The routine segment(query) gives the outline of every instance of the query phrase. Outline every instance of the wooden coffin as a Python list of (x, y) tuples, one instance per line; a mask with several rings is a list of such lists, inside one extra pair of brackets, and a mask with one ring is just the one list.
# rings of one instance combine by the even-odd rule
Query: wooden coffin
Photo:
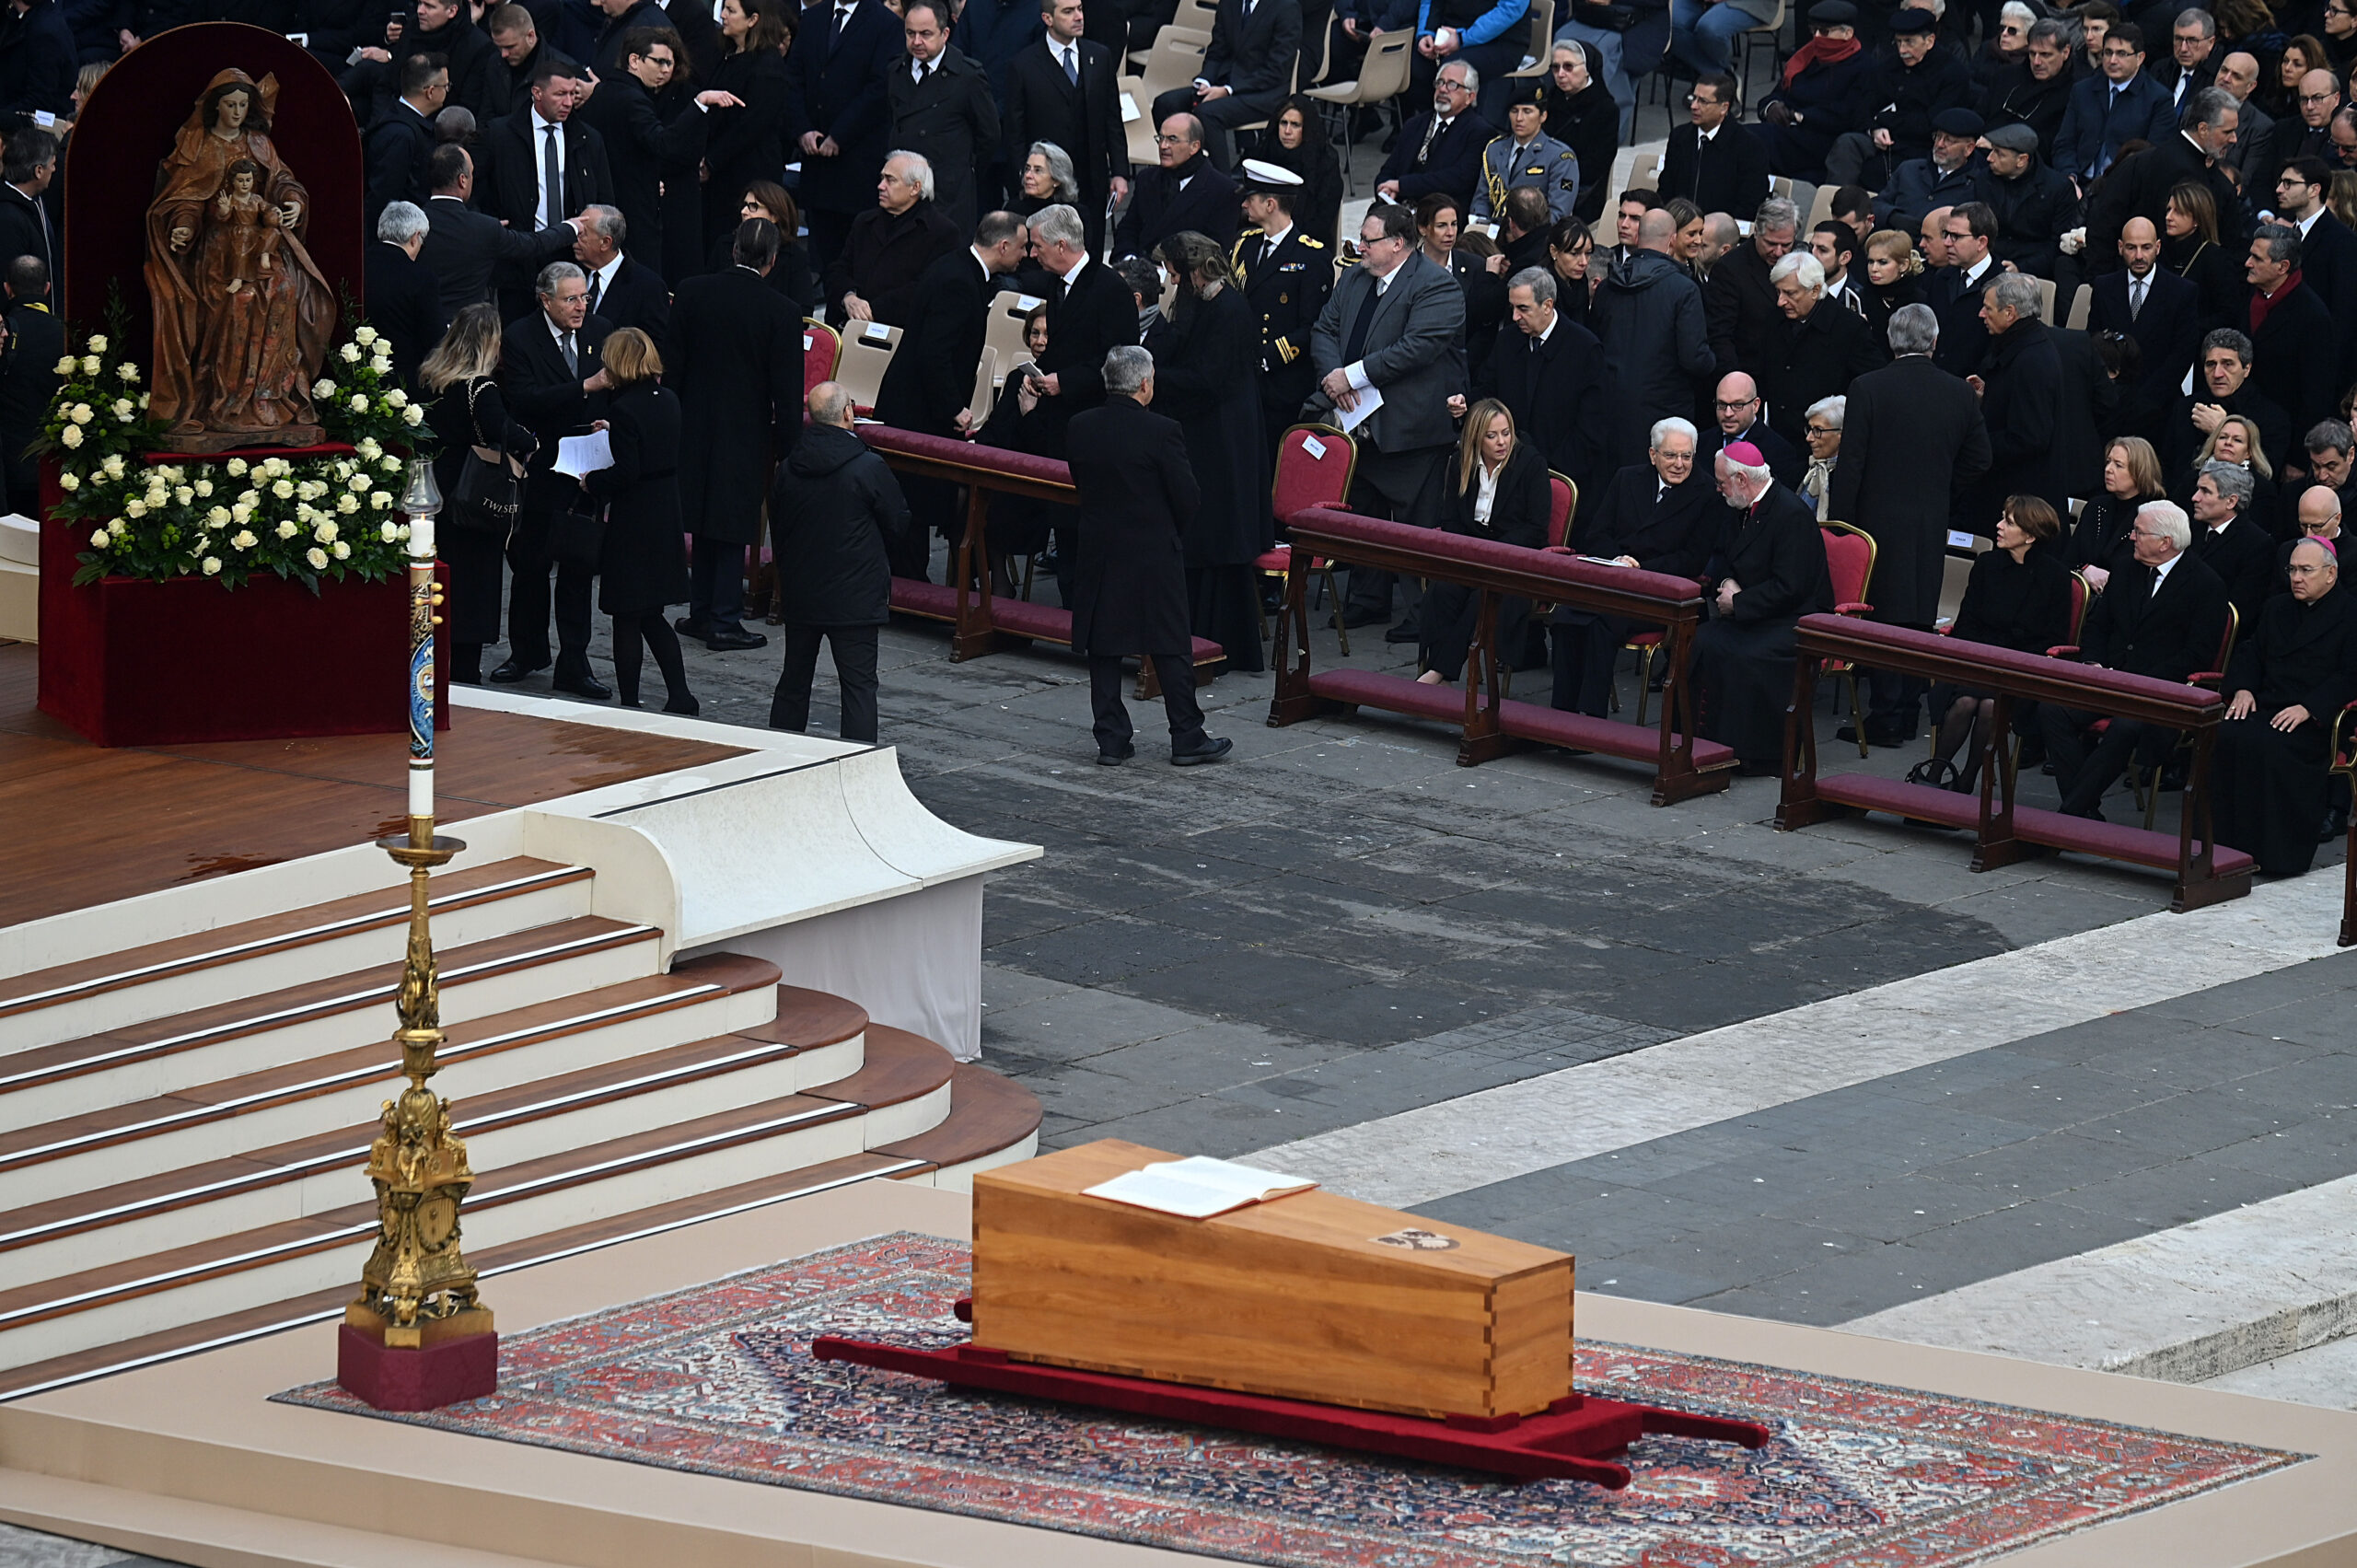
[(1196, 1220), (1085, 1195), (1084, 1189), (1175, 1155), (1107, 1139), (977, 1175), (974, 1179), (973, 1342), (1020, 1360), (1414, 1415), (1492, 1417), (1537, 1413), (1573, 1391), (1573, 1257), (1314, 1190)]

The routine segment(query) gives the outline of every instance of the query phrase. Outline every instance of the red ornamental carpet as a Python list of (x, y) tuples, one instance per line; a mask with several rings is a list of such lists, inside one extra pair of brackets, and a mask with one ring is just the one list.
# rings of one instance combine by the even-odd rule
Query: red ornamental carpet
[[(504, 1341), (499, 1394), (431, 1413), (381, 1418), (580, 1453), (1293, 1568), (1509, 1568), (1573, 1562), (1590, 1568), (1953, 1568), (2300, 1461), (2300, 1456), (1730, 1362), (1590, 1342), (1579, 1347), (1580, 1388), (1594, 1394), (1760, 1421), (1778, 1434), (1764, 1450), (1654, 1436), (1631, 1450), (1633, 1484), (1617, 1494), (1570, 1481), (1504, 1485), (1454, 1471), (1388, 1463), (1215, 1431), (1106, 1417), (1049, 1403), (955, 1393), (929, 1381), (808, 1357), (809, 1340), (827, 1332), (932, 1346), (965, 1339), (950, 1307), (970, 1283), (965, 1246), (904, 1232), (868, 1239)], [(277, 1401), (374, 1416), (330, 1383), (278, 1394)]]

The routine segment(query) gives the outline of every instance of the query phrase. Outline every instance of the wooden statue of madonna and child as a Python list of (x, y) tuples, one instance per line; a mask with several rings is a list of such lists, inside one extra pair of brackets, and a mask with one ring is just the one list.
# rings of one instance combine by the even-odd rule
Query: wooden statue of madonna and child
[(158, 170), (157, 193), (147, 212), (145, 277), (154, 314), (150, 415), (166, 422), (174, 450), (207, 454), (235, 447), (312, 446), (323, 437), (311, 403), (311, 387), (328, 354), (338, 314), (338, 300), (304, 245), (310, 207), (305, 189), (280, 159), (269, 135), (277, 92), (275, 78), (230, 68), (216, 73), (197, 100)]

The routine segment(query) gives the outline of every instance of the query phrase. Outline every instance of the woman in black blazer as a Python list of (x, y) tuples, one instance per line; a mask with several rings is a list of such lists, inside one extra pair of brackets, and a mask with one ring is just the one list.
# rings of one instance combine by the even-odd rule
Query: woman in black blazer
[(2084, 573), (2093, 591), (2102, 592), (2110, 574), (2133, 561), (2131, 530), (2137, 509), (2147, 502), (2165, 498), (2161, 462), (2152, 445), (2142, 436), (2127, 436), (2114, 438), (2106, 447), (2102, 491), (2084, 503), (2070, 540), (2064, 563)]
[[(2073, 594), (2070, 571), (2055, 551), (2044, 547), (2058, 537), (2061, 520), (2052, 506), (2038, 496), (2008, 496), (1995, 531), (1995, 547), (1976, 559), (1951, 633), (1955, 639), (2038, 655), (2070, 640)], [(1970, 794), (1977, 790), (1979, 763), (1994, 712), (1994, 697), (1944, 682), (1931, 688), (1930, 711), (1938, 716), (1933, 758), (1910, 772), (1910, 780)], [(1960, 769), (1956, 762), (1959, 749), (1967, 754)]]
[[(709, 87), (734, 94), (745, 107), (711, 110), (703, 167), (706, 246), (733, 231), (740, 220), (739, 200), (752, 180), (778, 181), (785, 163), (783, 134), (790, 82), (783, 52), (788, 37), (787, 0), (724, 0), (719, 17), (725, 52)], [(793, 232), (781, 224), (781, 234)]]
[(581, 482), (590, 499), (608, 509), (599, 563), (599, 608), (610, 617), (616, 682), (621, 705), (638, 705), (643, 646), (652, 652), (668, 687), (665, 713), (693, 715), (700, 706), (687, 688), (680, 645), (666, 610), (689, 600), (690, 587), (677, 482), (681, 416), (679, 397), (656, 382), (664, 368), (650, 337), (633, 327), (614, 332), (602, 348), (603, 367), (615, 387), (607, 418), (613, 466), (586, 474)]
[[(474, 447), (504, 447), (519, 464), (538, 447), (531, 430), (507, 416), (496, 378), (502, 353), (502, 325), (498, 309), (488, 303), (467, 306), (419, 369), (420, 389), (432, 400), (425, 418), (436, 447), (435, 479), (447, 502), (454, 499), (465, 459)], [(436, 540), (437, 553), (450, 572), (445, 619), (451, 645), (450, 678), (463, 684), (481, 684), (482, 647), (500, 639), (505, 532), (469, 528), (446, 510)]]
[[(1510, 411), (1497, 399), (1482, 399), (1470, 409), (1444, 486), (1441, 509), (1444, 530), (1473, 539), (1538, 550), (1545, 546), (1551, 498), (1546, 465), (1537, 447), (1519, 440)], [(1427, 684), (1442, 683), (1464, 673), (1479, 615), (1480, 594), (1462, 587), (1434, 580), (1423, 595), (1420, 617), (1426, 669), (1418, 679)], [(1508, 597), (1498, 604), (1494, 646), (1509, 668), (1521, 648), (1531, 605), (1527, 599)]]

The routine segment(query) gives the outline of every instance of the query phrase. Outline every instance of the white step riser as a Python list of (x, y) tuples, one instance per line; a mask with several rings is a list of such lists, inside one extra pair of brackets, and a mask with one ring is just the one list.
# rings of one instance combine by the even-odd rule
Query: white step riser
[(800, 1075), (795, 1085), (795, 1092), (807, 1092), (856, 1074), (865, 1064), (864, 1036), (856, 1035), (848, 1040), (830, 1045), (806, 1050), (795, 1059)]
[(1038, 1151), (1038, 1135), (1036, 1131), (1008, 1147), (952, 1167), (941, 1167), (924, 1177), (909, 1179), (945, 1190), (971, 1194), (973, 1178), (979, 1173), (1034, 1157)]
[[(203, 969), (168, 973), (153, 981), (64, 1000), (30, 1013), (0, 1021), (0, 1054), (89, 1036), (305, 983), (319, 977), (401, 961), (406, 945), (406, 923), (394, 923)], [(442, 951), (591, 913), (591, 882), (585, 878), (433, 914), (433, 938)]]
[[(479, 1253), (496, 1246), (863, 1152), (861, 1118), (845, 1118), (600, 1180), (585, 1181), (466, 1216), (463, 1237), (469, 1250)], [(365, 1261), (372, 1228), (343, 1245), (173, 1289), (168, 1288), (0, 1332), (0, 1367), (15, 1367), (352, 1283)], [(498, 1307), (495, 1285), (485, 1292), (490, 1306)]]
[[(348, 1162), (287, 1181), (0, 1253), (0, 1272), (14, 1284), (27, 1284), (113, 1264), (206, 1237), (228, 1235), (348, 1206), (370, 1199), (364, 1146)], [(471, 1165), (480, 1172), (493, 1172), (549, 1156), (794, 1093), (797, 1063), (786, 1058), (527, 1122), (466, 1135)]]
[(915, 1137), (940, 1125), (947, 1117), (951, 1108), (952, 1084), (946, 1080), (935, 1089), (907, 1101), (870, 1110), (861, 1122), (866, 1137), (865, 1147), (871, 1149)]
[[(0, 1110), (13, 1126), (35, 1125), (234, 1078), (291, 1062), (330, 1054), (374, 1040), (389, 1040), (398, 1023), (389, 992), (383, 998), (354, 1008), (16, 1089), (0, 1088)], [(440, 1021), (447, 1028), (656, 973), (659, 943), (653, 935), (631, 944), (486, 976), (443, 980)], [(0, 1200), (10, 1205), (29, 1200), (10, 1196)]]

